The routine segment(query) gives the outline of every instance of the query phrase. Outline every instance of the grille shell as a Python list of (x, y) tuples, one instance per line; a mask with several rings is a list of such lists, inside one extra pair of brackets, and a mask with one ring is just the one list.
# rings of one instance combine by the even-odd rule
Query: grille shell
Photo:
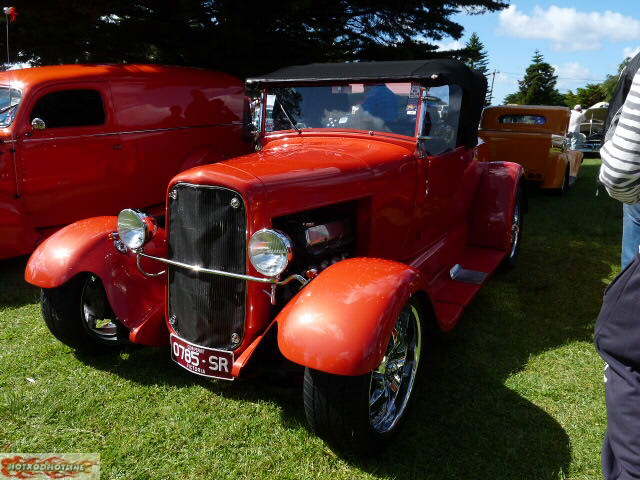
[[(181, 183), (174, 186), (175, 198), (169, 197), (169, 259), (184, 263), (241, 274), (246, 274), (246, 209), (241, 194), (225, 188)], [(247, 281), (216, 275), (204, 274), (181, 268), (170, 266), (168, 274), (169, 312), (176, 334), (188, 341), (201, 346), (231, 350), (239, 345), (231, 340), (233, 334), (237, 334), (240, 341), (244, 335)]]

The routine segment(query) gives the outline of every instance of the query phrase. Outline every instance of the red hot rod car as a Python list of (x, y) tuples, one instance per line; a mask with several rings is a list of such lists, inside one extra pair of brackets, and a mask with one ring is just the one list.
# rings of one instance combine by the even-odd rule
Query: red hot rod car
[(477, 128), (487, 88), (485, 78), (456, 61), (436, 60), (341, 64), (319, 64), (286, 68), (263, 77), (248, 79), (249, 86), (261, 91), (257, 115), (259, 148), (255, 153), (188, 170), (175, 177), (168, 186), (165, 218), (159, 219), (134, 210), (124, 210), (119, 217), (97, 217), (70, 225), (41, 244), (29, 261), (25, 279), (43, 289), (43, 316), (52, 333), (65, 344), (88, 351), (129, 342), (169, 346), (173, 360), (195, 374), (231, 380), (241, 375), (266, 335), (277, 334), (277, 346), (284, 357), (305, 367), (304, 398), (307, 417), (313, 429), (348, 450), (369, 451), (396, 431), (411, 398), (423, 348), (432, 326), (447, 331), (454, 327), (469, 302), (500, 264), (513, 264), (518, 252), (522, 214), (522, 167), (512, 163), (481, 162), (484, 151), (477, 143)]
[[(0, 73), (0, 259), (31, 253), (38, 242), (61, 227), (80, 219), (100, 215), (114, 215), (127, 205), (141, 208), (162, 207), (167, 182), (178, 172), (200, 164), (205, 152), (217, 151), (220, 159), (249, 152), (243, 133), (244, 87), (238, 79), (225, 74), (198, 69), (149, 65), (68, 65), (24, 69)], [(215, 161), (209, 154), (208, 162)]]

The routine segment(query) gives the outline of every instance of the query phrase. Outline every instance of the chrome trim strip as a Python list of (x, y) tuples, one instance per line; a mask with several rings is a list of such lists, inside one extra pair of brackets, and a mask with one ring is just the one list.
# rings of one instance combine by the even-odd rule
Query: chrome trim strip
[[(102, 137), (122, 135), (148, 133), (155, 133), (200, 128), (208, 128), (230, 126), (241, 126), (245, 123), (241, 121), (236, 121), (236, 122), (216, 124), (212, 124), (188, 126), (164, 128), (152, 129), (146, 129), (126, 131), (106, 132), (85, 134), (81, 135), (73, 135), (53, 137), (32, 138), (30, 137), (23, 140), (25, 142), (31, 142), (49, 140), (72, 139), (78, 139), (94, 137)], [(85, 128), (83, 127), (68, 127), (71, 128)]]
[(238, 279), (278, 285), (285, 285), (293, 281), (297, 281), (304, 285), (306, 285), (309, 281), (300, 275), (294, 274), (281, 281), (276, 278), (268, 278), (256, 277), (248, 275), (234, 273), (192, 265), (146, 254), (142, 252), (136, 252), (137, 256), (146, 258), (177, 267), (186, 269), (194, 272), (214, 275), (218, 275)]

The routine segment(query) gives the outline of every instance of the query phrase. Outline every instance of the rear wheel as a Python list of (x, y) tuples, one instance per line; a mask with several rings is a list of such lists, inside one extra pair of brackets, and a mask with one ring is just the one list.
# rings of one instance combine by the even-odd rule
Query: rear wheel
[(422, 354), (423, 315), (421, 307), (415, 299), (405, 306), (395, 324), (385, 356), (376, 369), (365, 375), (354, 377), (334, 375), (306, 368), (304, 380), (304, 402), (306, 417), (313, 431), (343, 451), (358, 454), (370, 453), (384, 446), (385, 442), (395, 433), (405, 416), (411, 400)]
[(42, 311), (45, 322), (52, 334), (63, 343), (77, 350), (91, 353), (95, 353), (119, 346), (127, 342), (128, 332), (118, 321), (109, 304), (105, 290), (99, 278), (92, 274), (84, 274), (76, 277), (60, 287), (42, 290)]

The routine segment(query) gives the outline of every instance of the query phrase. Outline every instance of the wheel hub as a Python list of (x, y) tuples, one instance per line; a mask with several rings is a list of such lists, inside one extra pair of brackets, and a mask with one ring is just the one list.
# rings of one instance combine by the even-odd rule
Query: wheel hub
[(386, 354), (377, 369), (372, 373), (369, 397), (369, 417), (372, 428), (380, 433), (384, 433), (391, 430), (403, 415), (410, 397), (416, 375), (421, 352), (421, 335), (419, 314), (414, 306), (410, 305), (402, 312), (392, 333)]

